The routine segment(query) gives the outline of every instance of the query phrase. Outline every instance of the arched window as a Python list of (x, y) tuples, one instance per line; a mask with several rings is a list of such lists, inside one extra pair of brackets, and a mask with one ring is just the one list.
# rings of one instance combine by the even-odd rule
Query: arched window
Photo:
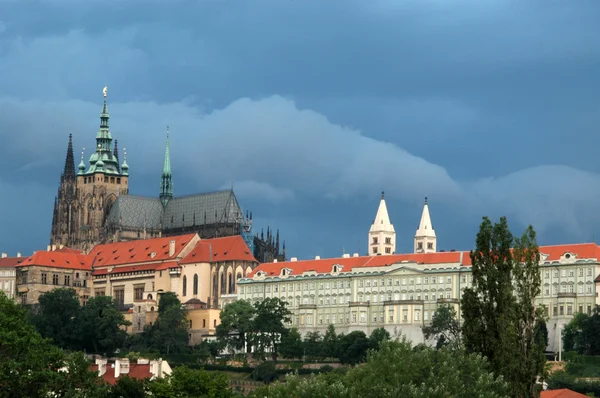
[(233, 274), (229, 273), (231, 274), (228, 274), (228, 293), (231, 294), (233, 293), (234, 289), (234, 287)]
[(203, 319), (203, 328), (206, 328), (206, 319)]
[(152, 300), (153, 298), (152, 294), (148, 294), (148, 298), (147, 296), (148, 300)]
[(187, 292), (187, 278), (184, 274), (183, 281), (183, 291), (182, 295), (185, 296), (186, 296)]
[(150, 309), (151, 312), (154, 312), (154, 308), (153, 305)]
[(193, 295), (197, 295), (198, 293), (198, 275), (196, 274), (194, 274), (193, 285)]
[(216, 300), (218, 293), (218, 275), (215, 273), (213, 276), (213, 301)]
[(221, 275), (221, 294), (225, 294), (226, 292), (225, 278), (222, 272)]

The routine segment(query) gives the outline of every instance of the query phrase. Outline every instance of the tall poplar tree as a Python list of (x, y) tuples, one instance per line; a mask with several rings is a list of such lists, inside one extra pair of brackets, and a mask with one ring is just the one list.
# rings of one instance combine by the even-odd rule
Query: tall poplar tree
[(538, 330), (544, 322), (545, 312), (543, 308), (535, 308), (535, 298), (540, 292), (539, 250), (536, 242), (535, 233), (531, 225), (521, 238), (515, 240), (509, 229), (506, 218), (502, 217), (498, 223), (493, 224), (488, 218), (484, 217), (476, 241), (476, 249), (471, 252), (473, 286), (465, 289), (461, 303), (463, 314), (463, 341), (467, 351), (481, 354), (487, 357), (495, 374), (500, 375), (510, 384), (514, 397), (527, 397), (538, 396), (536, 377), (544, 375), (545, 345), (539, 337)]

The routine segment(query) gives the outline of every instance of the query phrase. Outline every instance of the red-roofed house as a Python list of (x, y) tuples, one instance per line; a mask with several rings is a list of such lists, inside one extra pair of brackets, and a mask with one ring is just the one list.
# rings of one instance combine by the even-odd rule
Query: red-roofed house
[(557, 389), (555, 390), (545, 390), (540, 393), (540, 398), (586, 398), (587, 396), (569, 389)]
[[(415, 342), (423, 342), (422, 326), (427, 325), (439, 304), (453, 304), (459, 312), (460, 299), (463, 289), (472, 285), (470, 252), (455, 251), (439, 252), (421, 250), (416, 246), (416, 253), (367, 256), (345, 255), (341, 258), (321, 259), (267, 263), (261, 264), (245, 278), (239, 281), (239, 298), (254, 302), (267, 297), (277, 297), (287, 301), (293, 314), (291, 326), (296, 327), (303, 333), (318, 331), (324, 333), (329, 324), (333, 324), (339, 332), (363, 331), (368, 334), (377, 327), (384, 327), (392, 334), (399, 331)], [(600, 271), (600, 247), (592, 243), (549, 246), (540, 246), (541, 262), (541, 293), (537, 299), (537, 304), (547, 306), (550, 318), (548, 323), (549, 337), (549, 350), (557, 350), (560, 326), (568, 323), (576, 312), (590, 312), (597, 302), (596, 294), (597, 288), (596, 276)]]
[(16, 266), (26, 259), (18, 253), (17, 257), (8, 257), (6, 253), (2, 253), (0, 260), (0, 289), (8, 298), (15, 299), (16, 279)]
[(69, 287), (75, 289), (83, 303), (91, 296), (90, 283), (91, 271), (90, 258), (75, 251), (66, 250), (54, 251), (38, 251), (16, 265), (16, 288), (19, 302), (26, 305), (37, 304), (40, 296), (58, 287)]
[(132, 322), (132, 332), (141, 332), (146, 325), (155, 322), (157, 315), (157, 304), (161, 294), (165, 292), (176, 292), (183, 303), (189, 308), (190, 335), (190, 344), (198, 343), (202, 335), (212, 333), (219, 322), (220, 296), (235, 293), (235, 281), (249, 274), (258, 264), (241, 236), (237, 236), (200, 240), (197, 234), (184, 235), (114, 243), (95, 246), (88, 255), (93, 268), (93, 286), (95, 295), (111, 295), (122, 309), (127, 311), (126, 318)]
[(128, 377), (139, 380), (162, 378), (172, 373), (171, 367), (169, 366), (168, 362), (161, 359), (155, 360), (150, 360), (141, 358), (134, 362), (124, 358), (117, 359), (109, 361), (110, 360), (104, 358), (100, 359), (96, 359), (94, 364), (91, 369), (98, 372), (98, 376), (102, 378), (107, 383), (114, 386), (120, 377)]

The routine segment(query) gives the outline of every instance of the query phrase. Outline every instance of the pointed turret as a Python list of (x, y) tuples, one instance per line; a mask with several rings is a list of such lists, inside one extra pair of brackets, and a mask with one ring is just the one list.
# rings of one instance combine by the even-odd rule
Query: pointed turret
[(394, 227), (390, 220), (385, 200), (384, 192), (382, 192), (380, 203), (376, 215), (375, 219), (369, 231), (369, 255), (387, 255), (395, 253), (396, 245), (396, 237)]
[(116, 160), (117, 171), (120, 173), (121, 172), (119, 162), (118, 142), (118, 141), (119, 140), (115, 139), (113, 153), (113, 155)]
[(105, 87), (103, 91), (104, 100), (102, 110), (100, 116), (100, 128), (97, 133), (96, 138), (96, 151), (89, 158), (90, 166), (85, 174), (101, 173), (106, 174), (119, 175), (120, 171), (118, 161), (113, 152), (112, 143), (112, 137), (109, 128), (109, 116), (107, 108), (107, 87)]
[(65, 163), (63, 172), (61, 178), (62, 181), (75, 181), (75, 168), (73, 151), (72, 138), (72, 134), (69, 134), (69, 139), (68, 146)]
[(432, 225), (427, 198), (426, 196), (419, 226), (416, 232), (414, 240), (414, 253), (432, 253), (436, 252), (436, 236), (435, 231)]
[(83, 175), (85, 172), (85, 168), (86, 168), (84, 160), (84, 154), (85, 148), (83, 148), (81, 153), (81, 157), (80, 162), (78, 166), (78, 176), (79, 174)]
[(164, 164), (162, 173), (161, 178), (161, 186), (160, 199), (163, 205), (166, 206), (168, 202), (173, 196), (173, 189), (171, 167), (170, 159), (169, 136), (169, 129), (167, 126), (167, 136), (165, 150)]

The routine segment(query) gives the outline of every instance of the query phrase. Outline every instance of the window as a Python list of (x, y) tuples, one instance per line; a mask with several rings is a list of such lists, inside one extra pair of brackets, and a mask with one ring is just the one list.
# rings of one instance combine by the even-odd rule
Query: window
[(561, 273), (561, 275), (562, 277), (566, 277), (566, 273), (567, 271), (563, 269)]
[(389, 312), (389, 322), (393, 322), (394, 320), (394, 314), (393, 310), (390, 309)]
[(447, 277), (447, 283), (451, 284), (452, 282), (452, 277)]
[(95, 291), (95, 295), (96, 297), (101, 296), (105, 296), (105, 290), (101, 289)]
[(549, 279), (549, 273), (550, 275), (549, 271), (546, 271), (545, 274), (545, 279)]
[(554, 273), (554, 278), (558, 278), (559, 277), (559, 273), (558, 270), (555, 270)]
[(373, 253), (376, 254), (378, 253), (378, 248), (377, 247), (373, 247)]
[(193, 283), (193, 295), (198, 295), (198, 275), (196, 274), (194, 274)]
[(561, 305), (559, 308), (560, 309), (560, 313), (558, 314), (563, 315), (564, 315), (564, 306)]
[(583, 307), (581, 304), (579, 307), (579, 313), (583, 313)]
[(377, 237), (373, 237), (373, 242), (371, 243), (375, 244), (378, 244), (378, 238)]
[(391, 244), (391, 237), (386, 237), (385, 239), (385, 243), (387, 244)]
[(185, 296), (186, 296), (187, 292), (187, 276), (184, 275), (183, 280), (183, 284), (182, 295)]
[(436, 284), (436, 277), (434, 277), (436, 276), (432, 277), (432, 284)]
[(59, 275), (57, 274), (53, 274), (53, 285), (58, 285), (59, 283)]
[(417, 248), (418, 250), (422, 250), (423, 248), (423, 244), (422, 242), (418, 242), (417, 244)]
[(592, 268), (588, 268), (587, 276), (592, 276)]
[(557, 306), (554, 306), (553, 309), (553, 315), (556, 316), (558, 315)]
[[(371, 286), (371, 282), (372, 281), (368, 280), (366, 282), (366, 287), (370, 287)], [(376, 286), (375, 284), (374, 286)]]
[(43, 284), (47, 284), (47, 275), (45, 272), (41, 274), (41, 283)]
[(432, 250), (433, 248), (433, 244), (432, 242), (428, 242), (427, 246), (428, 248), (428, 249)]
[(387, 254), (391, 254), (391, 249), (390, 247), (386, 247), (385, 249), (385, 253)]
[(64, 285), (66, 286), (70, 286), (70, 275), (65, 275), (64, 278)]
[(124, 288), (119, 288), (114, 290), (114, 299), (117, 305), (122, 306), (124, 305)]
[(591, 305), (588, 305), (587, 308), (587, 314), (590, 315), (591, 313)]
[(572, 315), (572, 306), (567, 306), (567, 315)]
[(415, 321), (420, 321), (420, 310), (415, 310)]
[(428, 284), (429, 282), (429, 278), (428, 277), (424, 277), (424, 284)]
[(592, 287), (593, 286), (589, 285), (587, 287), (587, 293), (592, 293)]
[(366, 321), (366, 313), (363, 311), (361, 311), (360, 314), (360, 323), (365, 323)]
[(574, 277), (574, 271), (573, 270), (569, 270), (569, 277)]
[(143, 300), (144, 287), (135, 287), (134, 290), (134, 296), (136, 301), (141, 300)]
[(406, 278), (403, 278), (402, 281), (402, 285), (406, 285)]
[(416, 284), (421, 284), (421, 277), (417, 277), (416, 280)]
[(392, 280), (390, 277), (388, 280), (388, 286), (392, 286)]
[(582, 277), (584, 276), (584, 272), (583, 268), (580, 268), (579, 271), (579, 276)]
[(408, 310), (404, 309), (403, 312), (403, 322), (407, 322), (408, 316)]

